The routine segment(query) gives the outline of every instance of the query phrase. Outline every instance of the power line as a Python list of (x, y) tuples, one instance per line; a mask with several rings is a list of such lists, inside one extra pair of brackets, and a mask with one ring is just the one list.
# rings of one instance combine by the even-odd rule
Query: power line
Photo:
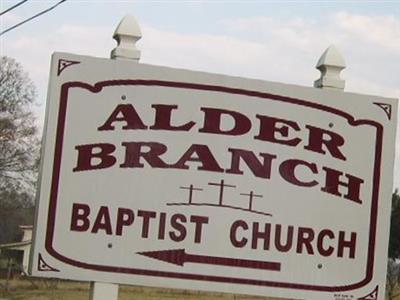
[(24, 3), (28, 1), (29, 0), (25, 0), (21, 1), (13, 6), (7, 9), (0, 13), (0, 16), (16, 8)]
[(0, 33), (0, 36), (22, 25), (44, 14), (52, 10), (67, 0), (62, 0), (60, 1), (54, 5), (50, 7), (49, 8), (44, 10), (33, 16), (19, 23), (8, 28)]

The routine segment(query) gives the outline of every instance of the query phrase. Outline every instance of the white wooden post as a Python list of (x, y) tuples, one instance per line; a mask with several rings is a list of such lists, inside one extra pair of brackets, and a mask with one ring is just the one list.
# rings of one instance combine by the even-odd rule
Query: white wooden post
[(329, 89), (343, 91), (345, 86), (345, 81), (340, 78), (340, 72), (346, 67), (344, 58), (335, 46), (332, 45), (328, 48), (327, 48), (320, 58), (316, 66), (317, 69), (321, 72), (321, 76), (318, 80), (314, 81), (314, 87), (319, 88), (325, 89)]
[(118, 291), (119, 287), (118, 284), (114, 284), (97, 282), (91, 282), (90, 289), (90, 296), (89, 300), (117, 300), (118, 298)]
[[(135, 18), (131, 15), (127, 15), (121, 20), (114, 33), (113, 37), (119, 45), (111, 51), (111, 59), (125, 59), (138, 62), (140, 58), (140, 51), (136, 47), (136, 43), (142, 36), (140, 28)], [(117, 284), (95, 282), (91, 282), (90, 289), (90, 300), (118, 300), (118, 293), (119, 285)]]

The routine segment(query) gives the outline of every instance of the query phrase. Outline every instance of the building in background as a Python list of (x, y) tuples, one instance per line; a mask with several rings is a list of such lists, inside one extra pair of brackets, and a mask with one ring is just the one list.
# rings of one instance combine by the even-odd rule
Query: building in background
[(33, 225), (20, 225), (19, 227), (23, 232), (22, 236), (21, 241), (17, 242), (4, 244), (0, 244), (0, 255), (9, 259), (9, 263), (13, 259), (13, 263), (21, 267), (20, 269), (25, 273), (27, 272), (28, 268), (30, 252), (32, 241), (32, 231)]

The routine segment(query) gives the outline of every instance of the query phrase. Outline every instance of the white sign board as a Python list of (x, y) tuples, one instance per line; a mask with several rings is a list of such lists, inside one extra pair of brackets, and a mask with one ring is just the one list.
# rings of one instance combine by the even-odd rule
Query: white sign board
[(31, 269), (32, 275), (82, 280), (219, 291), (237, 293), (313, 299), (384, 299), (385, 278), (393, 168), (397, 100), (253, 80), (119, 61), (58, 53), (53, 56), (50, 81), (40, 186)]

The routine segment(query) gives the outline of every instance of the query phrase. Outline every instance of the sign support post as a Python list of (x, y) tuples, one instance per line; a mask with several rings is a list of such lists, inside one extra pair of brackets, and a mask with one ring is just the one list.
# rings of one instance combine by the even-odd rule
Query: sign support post
[(91, 282), (90, 287), (90, 295), (89, 300), (118, 300), (118, 290), (119, 286), (118, 284), (114, 284), (98, 282)]
[[(117, 47), (112, 50), (110, 55), (112, 59), (125, 59), (138, 62), (140, 58), (140, 51), (136, 47), (136, 43), (142, 36), (140, 28), (135, 18), (130, 15), (126, 15), (120, 22), (115, 31), (113, 37), (118, 43)], [(89, 300), (118, 300), (118, 295), (119, 285), (115, 284), (96, 282), (91, 282), (90, 289), (90, 296)]]

